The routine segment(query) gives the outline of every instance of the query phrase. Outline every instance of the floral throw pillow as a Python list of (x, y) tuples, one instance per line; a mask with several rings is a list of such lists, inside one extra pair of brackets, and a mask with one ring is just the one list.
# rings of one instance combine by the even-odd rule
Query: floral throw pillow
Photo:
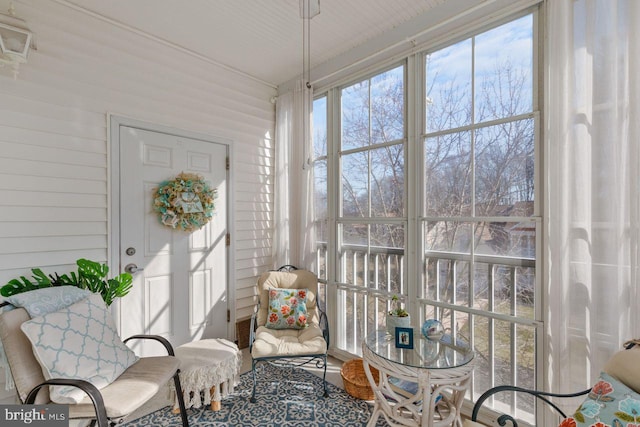
[(269, 289), (269, 306), (266, 327), (273, 329), (302, 329), (308, 327), (306, 301), (308, 289)]
[(587, 397), (574, 414), (563, 421), (559, 427), (640, 427), (640, 395), (602, 371), (598, 382), (593, 387)]

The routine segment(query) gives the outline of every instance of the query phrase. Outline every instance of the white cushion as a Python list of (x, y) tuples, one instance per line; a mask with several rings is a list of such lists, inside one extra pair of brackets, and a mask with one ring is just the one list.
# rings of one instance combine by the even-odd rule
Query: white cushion
[[(99, 389), (107, 386), (138, 360), (137, 356), (122, 342), (118, 335), (111, 316), (99, 294), (93, 294), (87, 298), (61, 310), (31, 319), (20, 326), (22, 330), (31, 342), (36, 356), (43, 369), (43, 373), (46, 379), (57, 378), (67, 378), (84, 379), (92, 383)], [(74, 387), (52, 386), (50, 390), (52, 401), (58, 403), (79, 403), (87, 394)]]
[(636, 345), (630, 349), (619, 351), (612, 356), (605, 365), (604, 371), (624, 384), (633, 390), (637, 393), (640, 393), (640, 345)]
[(463, 427), (487, 427), (483, 424), (481, 424), (473, 421), (467, 420), (465, 420), (463, 424)]
[(251, 352), (253, 359), (258, 358), (276, 356), (290, 356), (301, 355), (324, 354), (327, 350), (327, 346), (322, 334), (322, 331), (317, 324), (311, 324), (308, 328), (300, 330), (288, 329), (277, 330), (271, 329), (261, 326), (256, 330), (256, 335)]

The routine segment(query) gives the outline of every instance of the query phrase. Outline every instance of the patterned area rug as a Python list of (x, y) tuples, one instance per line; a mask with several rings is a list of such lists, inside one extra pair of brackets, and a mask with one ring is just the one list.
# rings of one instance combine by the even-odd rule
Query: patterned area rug
[[(233, 394), (222, 400), (220, 411), (212, 411), (208, 408), (188, 409), (189, 426), (196, 427), (210, 426), (215, 427), (254, 427), (258, 426), (273, 427), (326, 427), (365, 427), (372, 413), (372, 406), (366, 402), (352, 397), (332, 384), (326, 383), (330, 395), (326, 399), (322, 395), (322, 378), (300, 368), (280, 368), (267, 364), (260, 364), (257, 373), (257, 383), (256, 404), (249, 401), (253, 384), (251, 372), (240, 375), (240, 383)], [(172, 413), (170, 407), (160, 410), (126, 424), (125, 427), (158, 426), (181, 426), (180, 416)], [(388, 426), (385, 422), (379, 419), (376, 426)]]

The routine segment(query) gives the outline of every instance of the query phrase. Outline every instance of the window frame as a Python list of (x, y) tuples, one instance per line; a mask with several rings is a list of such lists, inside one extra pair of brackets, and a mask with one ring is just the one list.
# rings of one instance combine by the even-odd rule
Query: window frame
[[(339, 230), (343, 224), (391, 222), (404, 224), (405, 233), (404, 282), (419, 284), (407, 286), (406, 307), (417, 324), (421, 324), (425, 319), (423, 307), (425, 303), (435, 303), (424, 296), (423, 288), (426, 272), (424, 264), (424, 223), (437, 217), (425, 217), (424, 174), (424, 139), (432, 134), (426, 132), (426, 112), (422, 100), (426, 100), (425, 63), (427, 53), (453, 44), (529, 14), (532, 14), (533, 47), (532, 70), (533, 75), (532, 112), (522, 115), (534, 120), (534, 150), (535, 154), (534, 189), (534, 216), (521, 218), (535, 224), (536, 233), (535, 254), (535, 285), (536, 299), (533, 319), (522, 319), (523, 324), (534, 327), (538, 331), (535, 342), (535, 380), (538, 385), (543, 385), (545, 367), (544, 352), (544, 319), (545, 296), (542, 287), (543, 267), (543, 237), (545, 226), (541, 213), (543, 209), (543, 130), (543, 94), (542, 45), (543, 23), (541, 17), (543, 8), (538, 4), (494, 20), (465, 33), (458, 32), (453, 36), (414, 50), (399, 61), (394, 60), (363, 73), (350, 76), (339, 84), (323, 88), (314, 99), (325, 96), (327, 100), (327, 235), (329, 239), (326, 248), (327, 253), (326, 264), (329, 303), (328, 311), (331, 321), (333, 337), (338, 337), (352, 325), (339, 320), (335, 303), (341, 290), (358, 291), (355, 287), (339, 280), (340, 249), (343, 245)], [(404, 216), (396, 218), (346, 217), (342, 215), (342, 154), (365, 150), (360, 148), (341, 150), (341, 92), (344, 88), (394, 68), (400, 64), (405, 65), (404, 134), (405, 175), (404, 184)], [(352, 357), (359, 354), (334, 347), (333, 352), (337, 357)], [(506, 121), (499, 119), (479, 124), (475, 127), (482, 127)], [(494, 313), (497, 320), (513, 320), (510, 316)], [(447, 220), (478, 220), (478, 218), (442, 217)], [(375, 292), (375, 297), (391, 297), (384, 292)], [(493, 218), (485, 217), (482, 221), (504, 219), (504, 217)], [(448, 304), (434, 301), (444, 307)]]

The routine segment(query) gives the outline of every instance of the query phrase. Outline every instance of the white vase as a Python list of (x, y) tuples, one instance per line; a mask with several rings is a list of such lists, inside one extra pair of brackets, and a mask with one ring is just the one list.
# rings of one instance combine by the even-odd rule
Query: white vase
[(386, 327), (387, 333), (391, 335), (391, 336), (395, 336), (395, 328), (398, 327), (407, 328), (411, 327), (411, 321), (409, 316), (400, 317), (393, 315), (387, 313), (386, 318)]

